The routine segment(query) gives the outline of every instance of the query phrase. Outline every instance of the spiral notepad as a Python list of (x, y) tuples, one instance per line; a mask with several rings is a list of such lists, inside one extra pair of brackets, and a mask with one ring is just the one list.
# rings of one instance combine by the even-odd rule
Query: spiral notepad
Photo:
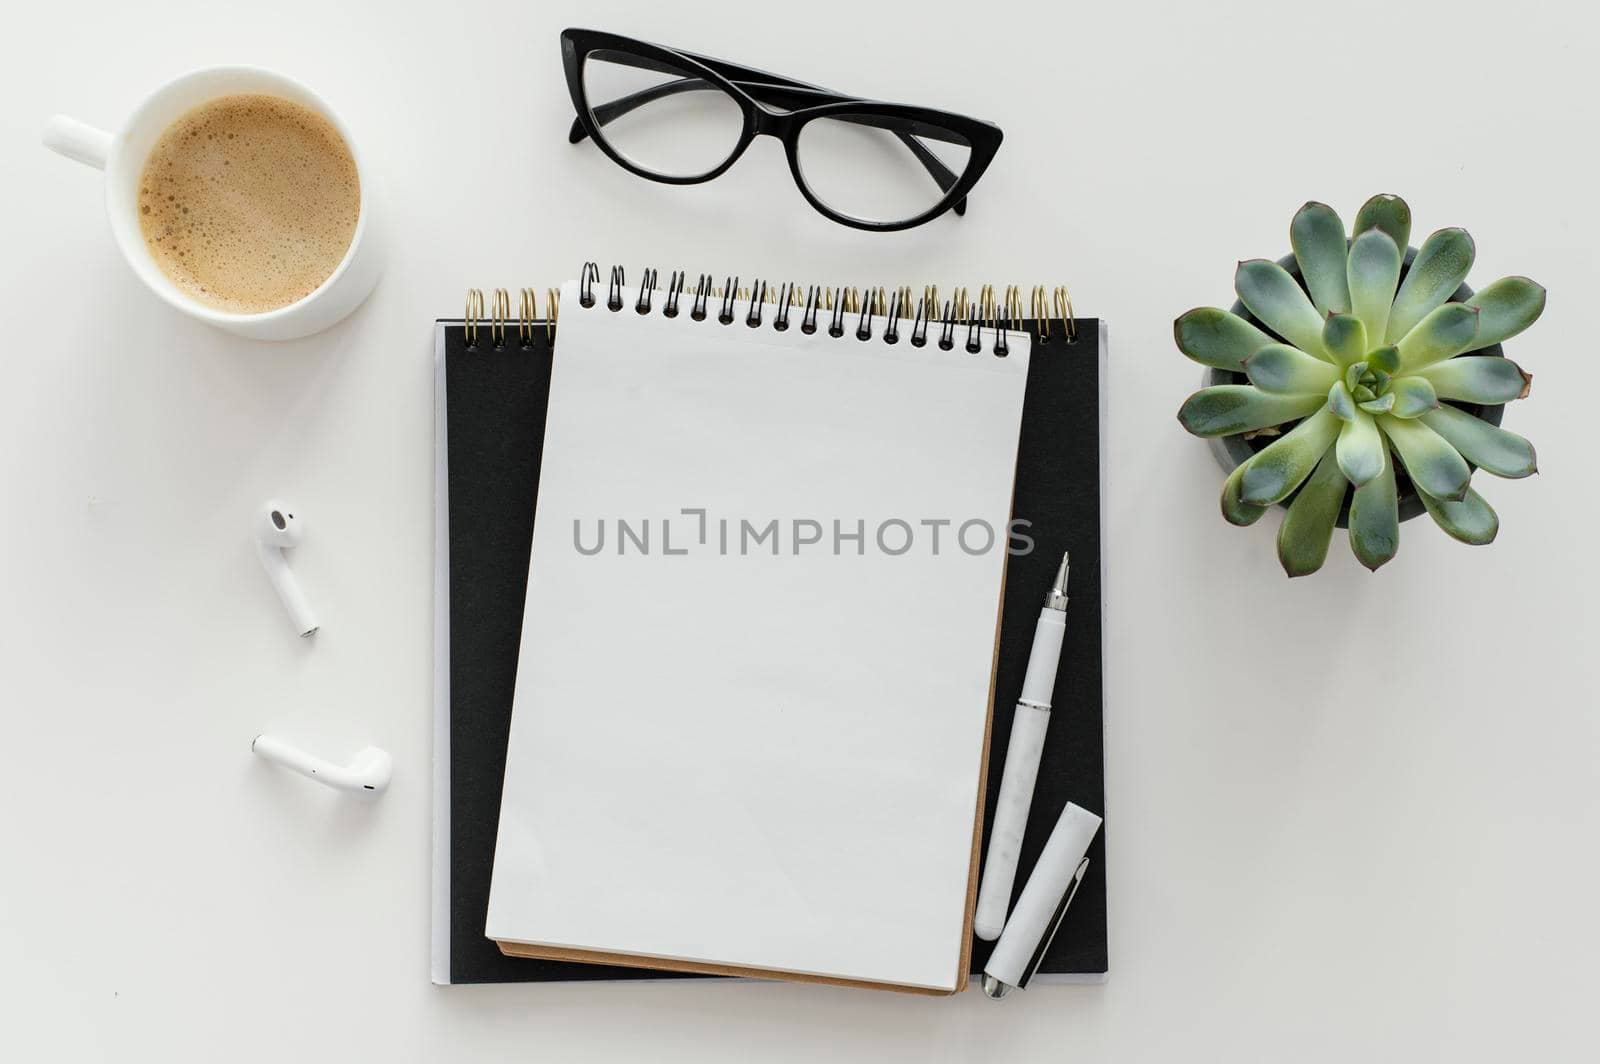
[[(981, 798), (998, 606), (1006, 542), (1023, 386), (1040, 322), (1022, 328), (1017, 290), (937, 303), (935, 294), (751, 285), (624, 284), (619, 270), (604, 287), (590, 271), (561, 293), (513, 718), (487, 931), (511, 954), (728, 973), (753, 973), (948, 992), (964, 982), (975, 831)], [(463, 334), (487, 352), (549, 341), (527, 291), (513, 320), (505, 292), (470, 304)]]

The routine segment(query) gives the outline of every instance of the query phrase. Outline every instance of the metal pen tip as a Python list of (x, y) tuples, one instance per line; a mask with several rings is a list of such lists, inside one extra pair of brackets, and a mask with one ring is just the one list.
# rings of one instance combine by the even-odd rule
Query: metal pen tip
[(1065, 611), (1068, 601), (1068, 597), (1066, 593), (1069, 577), (1070, 556), (1069, 552), (1064, 552), (1062, 560), (1052, 585), (1045, 597), (1045, 608)]

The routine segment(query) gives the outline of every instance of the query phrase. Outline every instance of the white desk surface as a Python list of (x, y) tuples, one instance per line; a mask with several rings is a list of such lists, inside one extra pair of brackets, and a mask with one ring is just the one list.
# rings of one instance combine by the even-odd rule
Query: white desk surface
[[(1596, 288), (1594, 15), (1576, 5), (1210, 4), (761, 5), (436, 3), (91, 4), (12, 5), (0, 83), (0, 295), (9, 369), (0, 392), (0, 676), (0, 1056), (18, 1060), (805, 1060), (1592, 1060), (1599, 935), (1600, 715), (1593, 672), (1596, 482), (1591, 433), (1600, 354), (1582, 319)], [(432, 318), (458, 314), (466, 286), (555, 285), (586, 260), (845, 283), (1069, 283), (1079, 310), (1112, 323), (1106, 718), (1112, 978), (1104, 987), (1043, 987), (1000, 1005), (769, 984), (433, 988), (427, 979), (432, 560)], [(1536, 375), (1534, 394), (1506, 417), (1540, 447), (1541, 477), (1481, 485), (1504, 519), (1497, 544), (1471, 550), (1420, 521), (1405, 525), (1399, 560), (1369, 576), (1337, 541), (1321, 575), (1289, 583), (1272, 553), (1274, 519), (1242, 531), (1217, 516), (1218, 469), (1173, 418), (1200, 375), (1172, 346), (1171, 319), (1190, 306), (1228, 301), (1235, 260), (1285, 252), (1290, 214), (1309, 197), (1352, 212), (1378, 190), (1408, 196), (1418, 232), (1465, 224), (1480, 248), (1472, 282), (1525, 272), (1549, 286), (1549, 312), (1509, 353)], [(99, 176), (39, 147), (42, 120), (55, 110), (112, 126), (154, 85), (188, 68), (250, 61), (302, 77), (343, 112), (383, 180), (393, 261), (370, 303), (326, 335), (274, 347), (232, 339), (167, 310), (125, 270), (104, 223)], [(556, 39), (566, 24), (606, 27), (857, 92), (989, 116), (1008, 138), (967, 214), (887, 237), (834, 227), (802, 202), (770, 141), (713, 184), (685, 190), (639, 181), (564, 135), (570, 115)], [(252, 760), (247, 744), (268, 729), (337, 755), (374, 741), (395, 754), (395, 783), (381, 803), (363, 806)], [(295, 639), (255, 559), (248, 532), (254, 507), (273, 493), (294, 500), (309, 528), (294, 564), (325, 621), (314, 644)]]

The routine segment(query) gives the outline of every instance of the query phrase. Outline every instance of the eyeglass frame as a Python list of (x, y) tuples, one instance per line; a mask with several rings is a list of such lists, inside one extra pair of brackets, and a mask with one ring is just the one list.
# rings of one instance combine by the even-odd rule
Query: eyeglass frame
[[(884, 232), (910, 229), (952, 210), (964, 216), (967, 196), (989, 166), (1003, 139), (1002, 131), (992, 123), (940, 110), (851, 96), (749, 67), (603, 31), (569, 28), (560, 34), (564, 68), (576, 116), (567, 139), (575, 144), (588, 137), (614, 162), (635, 175), (664, 184), (685, 185), (709, 182), (727, 171), (760, 135), (773, 136), (781, 141), (796, 185), (813, 208), (835, 222), (861, 230)], [(605, 139), (583, 83), (583, 69), (591, 53), (604, 50), (668, 64), (667, 73), (693, 73), (730, 97), (740, 106), (744, 121), (739, 139), (723, 163), (701, 174), (684, 176), (656, 173), (630, 161)], [(901, 221), (877, 222), (851, 216), (828, 206), (806, 183), (798, 152), (800, 133), (809, 122), (836, 115), (891, 118), (964, 137), (970, 153), (966, 167), (958, 176), (920, 142), (916, 130), (892, 130), (944, 192), (941, 198), (923, 213)], [(600, 104), (601, 109), (633, 100), (633, 106), (621, 109), (616, 116), (668, 93), (655, 86)], [(746, 86), (771, 96), (814, 98), (825, 102), (780, 110), (759, 100)]]

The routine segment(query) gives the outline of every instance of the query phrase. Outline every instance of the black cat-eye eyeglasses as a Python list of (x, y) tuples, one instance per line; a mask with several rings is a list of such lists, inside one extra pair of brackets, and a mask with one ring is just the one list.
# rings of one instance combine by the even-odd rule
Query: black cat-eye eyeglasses
[(1002, 132), (990, 123), (943, 111), (858, 98), (731, 63), (598, 31), (568, 28), (561, 36), (566, 77), (577, 114), (569, 138), (574, 144), (588, 135), (615, 162), (639, 176), (673, 185), (706, 182), (728, 170), (758, 135), (775, 136), (783, 143), (791, 171), (804, 197), (822, 214), (847, 226), (876, 231), (900, 230), (922, 224), (950, 209), (964, 215), (967, 195), (985, 171), (1002, 141)]

